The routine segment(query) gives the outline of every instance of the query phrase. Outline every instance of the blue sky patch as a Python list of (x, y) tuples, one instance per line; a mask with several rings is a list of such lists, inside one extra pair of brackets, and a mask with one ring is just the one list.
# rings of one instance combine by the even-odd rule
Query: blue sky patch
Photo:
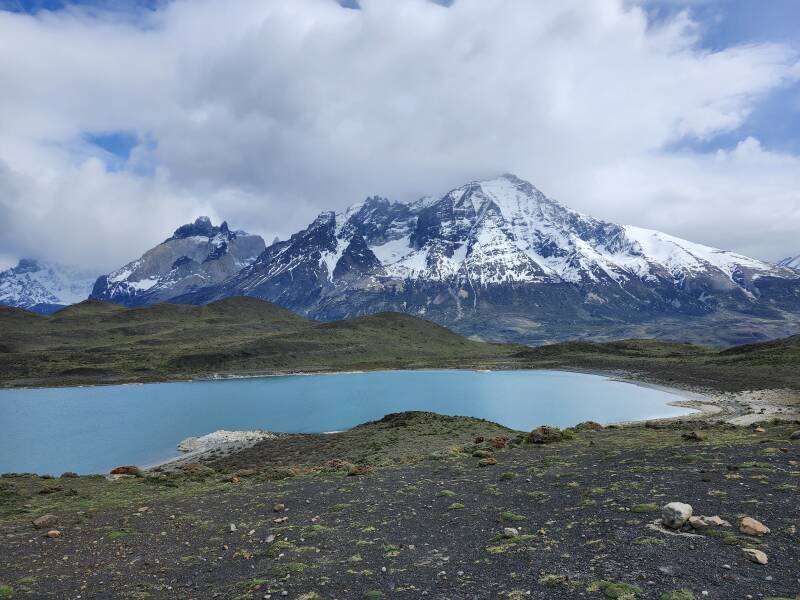
[(138, 137), (134, 132), (117, 131), (115, 132), (88, 133), (84, 136), (87, 142), (111, 154), (124, 161), (127, 161), (133, 148), (138, 144)]

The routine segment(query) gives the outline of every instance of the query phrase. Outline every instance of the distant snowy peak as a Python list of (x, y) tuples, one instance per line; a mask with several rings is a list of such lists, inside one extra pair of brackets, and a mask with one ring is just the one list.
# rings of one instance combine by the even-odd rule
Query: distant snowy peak
[(0, 304), (28, 309), (48, 313), (61, 307), (87, 299), (97, 274), (56, 264), (30, 259), (21, 259), (17, 266), (0, 273)]
[(399, 203), (375, 196), (340, 213), (322, 213), (307, 229), (281, 244), (278, 252), (267, 252), (259, 262), (272, 262), (265, 276), (278, 276), (309, 261), (315, 262), (321, 278), (331, 282), (353, 270), (338, 267), (352, 246), (358, 256), (347, 256), (348, 265), (358, 264), (361, 272), (375, 278), (435, 281), (474, 288), (507, 283), (562, 283), (585, 284), (608, 282), (618, 284), (635, 279), (650, 283), (660, 281), (676, 283), (701, 274), (745, 289), (754, 276), (786, 274), (785, 270), (738, 254), (715, 249), (655, 231), (603, 221), (574, 211), (551, 199), (528, 182), (509, 174), (489, 180), (472, 182), (451, 191), (438, 200), (428, 198), (412, 203)]
[(224, 221), (220, 226), (213, 226), (208, 217), (200, 217), (193, 222), (179, 227), (172, 236), (137, 259), (97, 280), (92, 291), (92, 297), (132, 305), (164, 301), (197, 288), (219, 283), (252, 263), (265, 249), (264, 240), (259, 236), (230, 230)]
[(778, 265), (783, 267), (790, 268), (796, 270), (800, 270), (800, 255), (798, 255), (793, 257), (789, 257), (779, 262)]

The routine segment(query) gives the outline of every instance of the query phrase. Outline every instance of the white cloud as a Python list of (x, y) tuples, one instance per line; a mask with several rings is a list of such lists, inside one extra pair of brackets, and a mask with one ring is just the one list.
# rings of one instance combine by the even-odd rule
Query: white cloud
[[(374, 193), (408, 199), (502, 171), (516, 172), (567, 204), (594, 215), (649, 226), (767, 258), (797, 252), (794, 232), (800, 229), (798, 158), (771, 153), (748, 141), (722, 156), (668, 152), (674, 142), (736, 130), (763, 96), (800, 78), (796, 51), (782, 45), (753, 45), (711, 52), (698, 48), (698, 28), (685, 13), (655, 26), (641, 8), (618, 0), (566, 0), (536, 3), (525, 0), (459, 0), (449, 9), (425, 0), (362, 0), (360, 11), (344, 9), (331, 0), (197, 0), (175, 2), (146, 15), (84, 13), (77, 9), (34, 16), (0, 13), (0, 53), (9, 58), (0, 64), (0, 255), (32, 255), (111, 268), (137, 255), (201, 212), (265, 235), (286, 235), (308, 223), (318, 211), (341, 207)], [(155, 145), (136, 149), (127, 169), (109, 173), (96, 161), (101, 152), (81, 141), (86, 131), (133, 131)]]

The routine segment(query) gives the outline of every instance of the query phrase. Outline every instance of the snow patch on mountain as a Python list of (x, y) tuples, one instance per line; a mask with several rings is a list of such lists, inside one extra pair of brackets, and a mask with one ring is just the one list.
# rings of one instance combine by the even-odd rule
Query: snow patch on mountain
[(800, 255), (793, 257), (788, 257), (777, 264), (780, 266), (797, 270), (800, 270)]
[(87, 298), (97, 275), (83, 270), (52, 263), (30, 259), (21, 259), (18, 265), (0, 273), (0, 304), (45, 312), (50, 312), (59, 307), (79, 302)]

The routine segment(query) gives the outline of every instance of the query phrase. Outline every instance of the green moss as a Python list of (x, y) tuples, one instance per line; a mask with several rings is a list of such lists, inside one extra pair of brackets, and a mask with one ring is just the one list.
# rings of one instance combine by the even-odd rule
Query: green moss
[(4, 584), (0, 584), (0, 599), (6, 599), (14, 597), (14, 591), (12, 587)]
[(504, 511), (500, 516), (500, 520), (504, 522), (517, 522), (526, 520), (526, 517), (512, 512), (513, 511)]
[(645, 536), (634, 539), (632, 543), (639, 545), (662, 545), (666, 542), (662, 539), (653, 537)]
[(557, 587), (565, 584), (570, 580), (566, 575), (545, 574), (537, 581), (541, 584), (547, 587)]
[(457, 494), (453, 491), (448, 489), (441, 489), (437, 494), (437, 496), (442, 497), (452, 497), (456, 495)]
[(512, 480), (516, 477), (515, 473), (511, 472), (502, 472), (499, 479), (505, 481)]
[(696, 600), (695, 595), (691, 591), (684, 589), (674, 591), (665, 593), (660, 596), (660, 600)]
[(636, 594), (642, 593), (639, 587), (629, 584), (605, 580), (599, 580), (591, 583), (586, 591), (601, 591), (605, 597), (614, 600), (629, 600), (635, 598)]
[(112, 531), (108, 534), (108, 538), (112, 540), (117, 539), (131, 535), (130, 531), (126, 529), (116, 530)]
[(304, 529), (304, 535), (307, 537), (312, 537), (332, 531), (333, 529), (329, 527), (319, 524), (312, 524)]
[(462, 503), (457, 502), (453, 503), (448, 506), (448, 510), (457, 510), (465, 508), (465, 505)]
[(259, 578), (255, 578), (247, 581), (246, 587), (249, 592), (253, 592), (259, 590), (260, 588), (268, 583), (268, 580)]
[(294, 544), (288, 541), (284, 540), (278, 540), (273, 542), (266, 551), (266, 555), (270, 557), (276, 557), (280, 554), (291, 550), (295, 548)]
[(642, 503), (634, 505), (630, 508), (631, 512), (638, 513), (657, 512), (661, 509), (655, 503)]
[(371, 590), (364, 593), (363, 598), (366, 600), (372, 600), (376, 599), (383, 598), (384, 596), (383, 592), (376, 590)]

